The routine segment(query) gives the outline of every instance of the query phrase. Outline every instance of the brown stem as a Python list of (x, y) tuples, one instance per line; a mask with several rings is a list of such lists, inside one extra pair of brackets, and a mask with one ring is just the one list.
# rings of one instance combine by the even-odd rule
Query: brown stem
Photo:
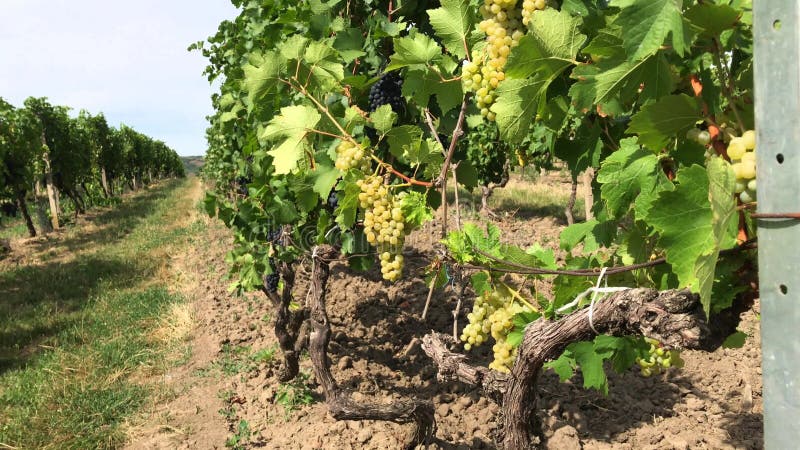
[[(464, 132), (463, 127), (465, 120), (465, 116), (468, 104), (468, 97), (465, 96), (462, 103), (456, 126), (453, 132), (448, 150), (439, 176), (437, 180), (441, 188), (442, 196), (443, 217), (442, 222), (442, 238), (446, 238), (448, 226), (447, 219), (447, 206), (446, 196), (447, 174), (458, 140)], [(434, 129), (433, 134), (438, 136)], [(456, 189), (458, 188), (456, 184)]]
[(27, 204), (25, 198), (25, 191), (19, 191), (17, 196), (18, 204), (20, 211), (21, 211), (25, 221), (30, 237), (36, 237), (37, 233), (31, 217), (27, 208)]
[(734, 114), (741, 133), (745, 131), (744, 125), (733, 98), (733, 82), (731, 74), (727, 70), (727, 65), (723, 65), (721, 57), (722, 49), (721, 45), (717, 39), (713, 38), (714, 49), (713, 54), (715, 59), (715, 63), (718, 69), (723, 92), (728, 101), (728, 104)]
[(331, 416), (338, 420), (383, 420), (402, 424), (414, 422), (416, 426), (407, 448), (411, 449), (420, 444), (428, 444), (435, 434), (434, 408), (430, 401), (411, 399), (396, 401), (392, 403), (360, 402), (353, 399), (350, 392), (341, 388), (337, 383), (330, 370), (330, 360), (326, 354), (331, 332), (330, 322), (326, 310), (326, 287), (330, 269), (327, 261), (336, 256), (335, 248), (325, 245), (316, 248), (313, 255), (312, 288), (310, 299), (310, 321), (311, 331), (309, 341), (309, 349), (315, 377), (322, 386)]
[(288, 263), (281, 263), (278, 268), (284, 283), (283, 292), (267, 292), (266, 285), (262, 286), (262, 290), (274, 305), (276, 312), (274, 331), (284, 358), (284, 362), (278, 377), (282, 383), (293, 379), (299, 374), (299, 356), (302, 349), (302, 340), (298, 338), (300, 334), (300, 328), (307, 316), (307, 308), (302, 308), (296, 311), (291, 311), (289, 307), (293, 298), (292, 294), (295, 278), (294, 271)]
[[(456, 380), (479, 387), (491, 398), (502, 404), (503, 447), (508, 450), (534, 449), (540, 444), (538, 434), (539, 422), (536, 416), (537, 382), (544, 363), (558, 357), (569, 344), (593, 339), (596, 335), (589, 321), (589, 308), (585, 308), (556, 321), (540, 319), (528, 325), (518, 351), (517, 359), (510, 375), (499, 374), (488, 369), (468, 364), (464, 356), (449, 352), (444, 343), (450, 338), (435, 332), (423, 337), (423, 349), (439, 367), (439, 379)], [(716, 316), (713, 325), (709, 326), (697, 295), (685, 290), (672, 290), (660, 292), (650, 289), (631, 289), (613, 294), (593, 306), (592, 323), (597, 332), (614, 336), (643, 335), (660, 341), (668, 348), (713, 350), (719, 347), (725, 338), (737, 328), (740, 313), (748, 306), (742, 302)]]
[(577, 179), (573, 178), (571, 182), (571, 190), (569, 199), (567, 205), (565, 209), (565, 214), (567, 221), (568, 225), (573, 225), (575, 221), (574, 219), (573, 210), (576, 201), (577, 191), (578, 184)]
[(439, 369), (437, 377), (440, 382), (459, 381), (481, 389), (485, 395), (501, 405), (508, 380), (507, 374), (495, 371), (486, 367), (473, 365), (469, 363), (466, 356), (450, 351), (450, 346), (455, 345), (457, 341), (450, 336), (437, 332), (432, 332), (422, 337), (422, 349), (433, 361)]
[(427, 315), (427, 314), (433, 294), (435, 290), (437, 278), (438, 278), (438, 269), (432, 277), (431, 281), (429, 285), (429, 290), (421, 317), (421, 320), (425, 320)]
[(488, 200), (496, 188), (504, 188), (510, 180), (510, 163), (507, 159), (504, 164), (502, 177), (498, 183), (491, 183), (486, 186), (481, 186), (482, 193), (481, 202), (481, 212), (486, 214), (496, 219), (497, 215), (488, 207)]
[(456, 163), (451, 164), (451, 172), (454, 184), (454, 193), (455, 205), (454, 203), (455, 211), (456, 228), (460, 230), (461, 228), (460, 202), (459, 199), (459, 189), (457, 175), (457, 169), (460, 163), (456, 161)]
[[(476, 252), (495, 262), (513, 268), (509, 269), (501, 267), (486, 267), (471, 265), (465, 265), (464, 268), (482, 270), (490, 269), (497, 272), (527, 274), (552, 275), (583, 276), (598, 276), (602, 269), (598, 268), (566, 270), (533, 268), (511, 261), (507, 261), (476, 248)], [(666, 259), (662, 257), (647, 262), (621, 266), (610, 267), (606, 269), (605, 274), (610, 275), (656, 266), (666, 263)], [(723, 256), (757, 248), (757, 239), (753, 238), (741, 244), (729, 249), (721, 250), (718, 255)]]

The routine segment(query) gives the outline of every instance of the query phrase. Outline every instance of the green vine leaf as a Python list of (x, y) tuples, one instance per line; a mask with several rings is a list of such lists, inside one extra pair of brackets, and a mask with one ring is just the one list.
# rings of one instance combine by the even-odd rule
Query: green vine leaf
[(397, 114), (393, 112), (392, 107), (387, 104), (379, 107), (373, 112), (369, 116), (376, 131), (382, 135), (387, 133), (392, 127), (397, 118)]
[(425, 194), (419, 192), (411, 191), (402, 199), (401, 206), (405, 219), (407, 225), (413, 229), (417, 228), (433, 218), (432, 212), (428, 206)]
[(727, 163), (719, 158), (714, 158), (709, 163), (709, 173), (701, 166), (694, 165), (678, 171), (675, 190), (662, 192), (647, 214), (647, 221), (659, 233), (659, 243), (665, 250), (666, 258), (681, 284), (700, 294), (704, 309), (707, 314), (710, 310), (714, 271), (720, 249), (731, 245), (735, 237), (735, 223), (731, 220), (735, 215), (735, 203), (733, 197), (733, 174)]
[(314, 179), (313, 191), (317, 193), (322, 200), (327, 200), (330, 193), (333, 188), (337, 183), (338, 178), (341, 176), (341, 172), (330, 164), (318, 161), (312, 175)]
[(638, 113), (633, 116), (627, 131), (629, 133), (639, 134), (639, 144), (654, 150), (660, 150), (678, 135), (682, 135), (698, 121), (702, 119), (701, 111), (696, 99), (683, 94), (662, 97), (656, 102), (644, 106)]
[(497, 114), (497, 124), (504, 139), (512, 143), (521, 142), (527, 135), (531, 124), (538, 109), (541, 98), (549, 84), (544, 80), (507, 80), (499, 86), (496, 92), (497, 98), (496, 103), (492, 105), (491, 110)]
[(442, 41), (448, 52), (461, 58), (465, 58), (467, 54), (468, 40), (475, 18), (474, 11), (468, 0), (442, 0), (440, 8), (426, 11), (430, 18), (430, 23)]
[(693, 6), (686, 11), (685, 16), (691, 24), (703, 30), (701, 34), (707, 36), (718, 36), (724, 31), (733, 28), (741, 15), (735, 9), (728, 5), (718, 4), (701, 3)]
[(686, 38), (681, 11), (683, 0), (613, 0), (609, 5), (623, 8), (614, 23), (621, 28), (626, 51), (632, 61), (637, 61), (655, 54), (671, 34), (672, 47), (682, 57), (689, 49), (689, 43)]
[(538, 72), (542, 78), (549, 78), (560, 73), (568, 67), (576, 63), (575, 58), (579, 50), (586, 41), (586, 35), (580, 33), (581, 20), (566, 13), (549, 8), (532, 15), (529, 27), (531, 31), (521, 39), (517, 48), (510, 55), (505, 71), (508, 78), (526, 78)]
[(248, 64), (244, 65), (242, 69), (244, 73), (243, 87), (247, 94), (248, 102), (251, 108), (262, 98), (268, 93), (276, 87), (280, 80), (279, 77), (285, 68), (285, 63), (276, 52), (267, 52), (263, 55), (252, 59), (259, 62), (259, 65)]
[(438, 104), (443, 114), (450, 111), (461, 103), (464, 95), (461, 81), (456, 78), (447, 80), (443, 80), (441, 74), (429, 68), (422, 69), (410, 70), (405, 74), (402, 90), (403, 95), (407, 97), (413, 98), (417, 105), (421, 107), (428, 107), (430, 98), (435, 95)]
[(268, 141), (280, 141), (279, 145), (268, 152), (272, 156), (276, 174), (287, 174), (298, 167), (298, 163), (304, 156), (305, 151), (311, 151), (307, 138), (310, 129), (314, 129), (322, 117), (313, 107), (300, 105), (282, 107), (280, 115), (272, 119), (261, 135), (261, 139)]
[(431, 65), (441, 58), (442, 50), (440, 46), (431, 38), (423, 34), (412, 31), (409, 36), (395, 39), (394, 44), (395, 53), (390, 57), (390, 64), (386, 67), (385, 71), (390, 71), (406, 67), (422, 68)]
[(628, 93), (624, 100), (629, 100), (632, 96), (631, 92), (637, 92), (639, 86), (644, 86), (640, 96), (656, 99), (671, 92), (675, 85), (674, 78), (670, 68), (663, 55), (657, 54), (640, 61), (630, 61), (623, 58), (615, 58), (603, 59), (597, 64), (588, 64), (576, 67), (573, 71), (571, 76), (579, 81), (570, 88), (569, 92), (572, 97), (576, 107), (581, 110), (590, 110), (595, 105), (601, 105), (604, 112), (608, 114), (620, 114), (625, 111), (619, 108), (614, 102), (622, 92)]
[(643, 149), (634, 142), (634, 137), (620, 141), (620, 148), (604, 160), (597, 175), (597, 181), (601, 186), (601, 197), (606, 203), (606, 207), (610, 218), (621, 218), (625, 216), (632, 204), (635, 204), (636, 218), (640, 220), (644, 218), (652, 202), (657, 198), (660, 191), (671, 186), (670, 182), (666, 178), (660, 165), (658, 158), (653, 152)]

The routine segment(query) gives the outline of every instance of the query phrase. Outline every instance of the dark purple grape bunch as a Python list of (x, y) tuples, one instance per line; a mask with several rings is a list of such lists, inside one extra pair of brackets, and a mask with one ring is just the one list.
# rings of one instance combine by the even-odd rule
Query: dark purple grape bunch
[(267, 235), (267, 241), (274, 244), (278, 244), (278, 240), (279, 240), (282, 234), (282, 231), (280, 227), (272, 229), (271, 228)]
[(236, 190), (238, 194), (245, 197), (249, 195), (248, 184), (252, 183), (249, 178), (245, 177), (237, 177), (235, 182), (236, 186)]
[(328, 207), (331, 211), (335, 211), (338, 206), (339, 202), (338, 194), (335, 190), (331, 190), (328, 197), (327, 201), (327, 205)]
[(369, 94), (370, 111), (374, 111), (379, 107), (383, 105), (389, 104), (394, 112), (400, 114), (405, 108), (405, 102), (402, 95), (402, 90), (403, 80), (398, 71), (392, 71), (383, 74), (379, 80), (371, 87)]
[(278, 287), (280, 279), (280, 276), (275, 266), (274, 262), (272, 258), (270, 258), (269, 263), (272, 269), (272, 273), (265, 275), (263, 280), (265, 289), (267, 293), (273, 293), (277, 292)]

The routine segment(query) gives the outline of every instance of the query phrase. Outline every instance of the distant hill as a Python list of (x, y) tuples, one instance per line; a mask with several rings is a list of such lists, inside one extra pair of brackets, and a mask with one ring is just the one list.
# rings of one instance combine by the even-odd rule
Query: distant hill
[(202, 167), (204, 163), (204, 156), (181, 156), (181, 159), (185, 168), (187, 174), (197, 174)]

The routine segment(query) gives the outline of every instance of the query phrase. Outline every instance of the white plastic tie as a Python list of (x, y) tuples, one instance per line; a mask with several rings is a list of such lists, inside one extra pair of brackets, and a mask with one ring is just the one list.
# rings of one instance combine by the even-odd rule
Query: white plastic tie
[[(596, 283), (595, 286), (589, 288), (581, 293), (571, 302), (562, 306), (555, 311), (560, 314), (574, 307), (579, 305), (581, 301), (585, 299), (590, 293), (592, 295), (589, 307), (589, 323), (591, 328), (596, 334), (600, 334), (595, 328), (593, 322), (593, 311), (594, 305), (598, 300), (602, 300), (606, 294), (614, 293), (631, 289), (627, 287), (607, 287), (607, 279), (605, 276), (607, 268), (602, 268)], [(605, 287), (600, 287), (600, 284), (604, 282)]]
[[(597, 299), (598, 292), (597, 291), (600, 287), (601, 282), (604, 280), (607, 268), (603, 267), (600, 273), (596, 284), (594, 290), (590, 303), (588, 316), (591, 329), (596, 333), (594, 334), (600, 334), (595, 328), (593, 322), (593, 311), (594, 305)], [(607, 288), (607, 281), (606, 286)]]

